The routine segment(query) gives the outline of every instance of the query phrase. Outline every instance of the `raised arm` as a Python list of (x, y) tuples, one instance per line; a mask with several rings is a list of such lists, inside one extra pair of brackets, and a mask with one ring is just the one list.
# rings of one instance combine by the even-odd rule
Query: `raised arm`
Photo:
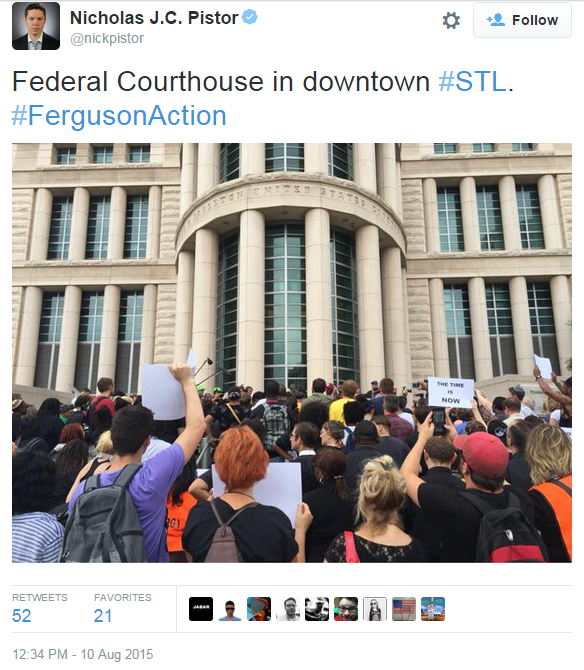
[(200, 400), (193, 381), (192, 370), (190, 366), (186, 364), (174, 364), (168, 366), (171, 373), (176, 380), (181, 383), (185, 399), (185, 414), (186, 426), (182, 433), (177, 437), (176, 442), (182, 449), (184, 453), (185, 463), (189, 461), (196, 449), (205, 432), (206, 425)]
[(549, 397), (560, 403), (571, 415), (572, 407), (572, 398), (569, 396), (553, 390), (542, 377), (540, 369), (536, 366), (533, 372), (536, 381), (543, 392)]
[(418, 494), (419, 487), (425, 483), (419, 476), (420, 466), (420, 462), (423, 450), (427, 442), (434, 435), (434, 425), (432, 421), (433, 412), (430, 412), (423, 424), (420, 425), (418, 431), (418, 438), (415, 444), (404, 461), (400, 470), (406, 484), (406, 491), (411, 500), (419, 507)]

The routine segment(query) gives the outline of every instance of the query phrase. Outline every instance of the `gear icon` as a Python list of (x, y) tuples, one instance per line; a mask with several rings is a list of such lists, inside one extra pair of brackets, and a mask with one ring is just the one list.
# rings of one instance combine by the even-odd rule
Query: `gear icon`
[(452, 28), (455, 29), (460, 23), (460, 17), (454, 12), (448, 12), (443, 18), (443, 23), (448, 29)]

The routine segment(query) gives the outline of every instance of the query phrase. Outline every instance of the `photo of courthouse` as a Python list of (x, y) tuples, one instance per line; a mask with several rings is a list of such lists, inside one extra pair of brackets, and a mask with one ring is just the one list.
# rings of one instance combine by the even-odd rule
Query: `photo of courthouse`
[(567, 376), (571, 366), (571, 291), (572, 165), (570, 144), (396, 144), (392, 143), (318, 144), (13, 144), (12, 224), (13, 388), (51, 389), (70, 397), (73, 389), (94, 388), (98, 377), (113, 377), (117, 390), (139, 392), (141, 363), (184, 362), (192, 347), (200, 365), (207, 356), (214, 361), (199, 373), (208, 390), (235, 382), (263, 389), (266, 378), (305, 390), (316, 376), (336, 383), (353, 377), (367, 391), (372, 380), (392, 376), (398, 389), (429, 376), (470, 378), (486, 389), (505, 389), (515, 383), (533, 382), (534, 353), (549, 358), (556, 373)]

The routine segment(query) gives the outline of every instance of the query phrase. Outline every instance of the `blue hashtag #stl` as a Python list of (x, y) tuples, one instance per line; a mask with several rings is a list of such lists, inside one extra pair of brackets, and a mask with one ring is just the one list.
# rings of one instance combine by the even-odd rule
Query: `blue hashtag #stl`
[(27, 117), (27, 106), (25, 105), (22, 106), (22, 110), (20, 109), (20, 105), (17, 105), (16, 110), (12, 110), (12, 125), (22, 125), (26, 121)]

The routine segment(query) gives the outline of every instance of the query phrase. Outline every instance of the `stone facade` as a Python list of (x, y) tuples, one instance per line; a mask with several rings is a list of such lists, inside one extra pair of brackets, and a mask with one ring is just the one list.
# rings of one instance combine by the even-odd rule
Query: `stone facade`
[[(399, 388), (432, 374), (445, 376), (453, 372), (453, 323), (445, 317), (445, 293), (460, 289), (473, 297), (469, 318), (472, 353), (466, 362), (492, 386), (497, 364), (487, 295), (502, 284), (510, 295), (516, 360), (506, 359), (503, 365), (517, 370), (511, 379), (528, 380), (534, 347), (555, 347), (562, 374), (572, 351), (568, 324), (571, 320), (572, 173), (570, 144), (536, 144), (518, 152), (508, 143), (477, 151), (476, 145), (388, 144), (333, 145), (351, 148), (352, 163), (347, 174), (337, 173), (330, 144), (304, 144), (302, 171), (267, 171), (265, 144), (141, 144), (149, 158), (136, 161), (136, 145), (46, 144), (13, 145), (13, 383), (30, 386), (36, 374), (42, 299), (50, 292), (64, 296), (68, 335), (61, 340), (60, 358), (70, 362), (56, 377), (63, 393), (77, 379), (75, 334), (80, 317), (79, 295), (103, 294), (103, 319), (98, 371), (114, 374), (122, 360), (127, 375), (128, 355), (141, 343), (139, 362), (167, 363), (185, 357), (190, 347), (216, 359), (218, 296), (217, 275), (221, 240), (239, 230), (236, 381), (264, 387), (266, 229), (270, 226), (290, 222), (304, 225), (306, 233), (306, 378), (335, 378), (332, 333), (336, 326), (330, 304), (331, 230), (342, 231), (354, 244), (360, 368), (356, 373), (365, 388), (371, 379), (391, 375)], [(478, 200), (484, 186), (496, 193), (505, 248), (484, 249)], [(87, 259), (86, 242), (90, 205), (102, 196), (110, 203), (105, 257)], [(70, 197), (69, 248), (64, 257), (47, 259), (50, 240), (54, 240), (54, 197)], [(130, 257), (128, 199), (134, 195), (148, 200), (146, 239), (134, 257)], [(525, 186), (536, 200), (543, 245), (525, 245), (518, 196)], [(551, 298), (556, 333), (532, 334), (529, 307), (536, 289)], [(127, 313), (136, 295), (143, 303), (142, 337), (126, 347)], [(237, 147), (237, 173), (226, 180), (223, 163), (223, 146)], [(444, 251), (444, 236), (447, 225), (457, 226), (464, 248)], [(453, 211), (439, 212), (438, 199), (447, 189), (453, 194)]]

